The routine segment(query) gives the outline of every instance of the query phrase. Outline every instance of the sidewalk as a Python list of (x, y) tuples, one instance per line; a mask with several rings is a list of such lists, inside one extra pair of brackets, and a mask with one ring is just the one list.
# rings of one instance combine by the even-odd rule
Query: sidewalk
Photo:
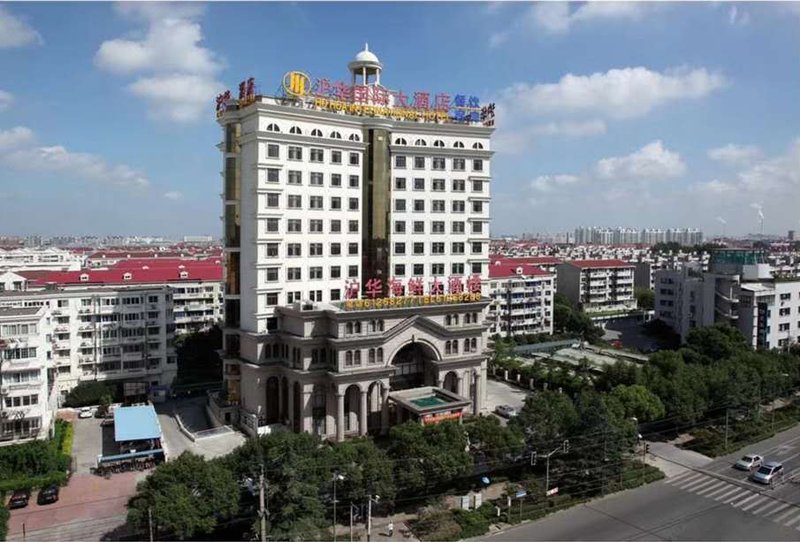
[(693, 451), (680, 448), (674, 444), (675, 440), (668, 442), (648, 442), (650, 451), (645, 460), (647, 464), (658, 468), (669, 478), (676, 476), (690, 469), (698, 469), (712, 462), (712, 458)]
[[(372, 525), (371, 542), (419, 542), (419, 540), (413, 535), (408, 527), (408, 523), (417, 517), (415, 514), (410, 514), (401, 513), (386, 517), (379, 517), (373, 516), (372, 521)], [(366, 525), (362, 522), (353, 524), (353, 540), (363, 541), (367, 541), (366, 529)], [(350, 536), (349, 525), (337, 525), (337, 540), (342, 541), (350, 541)], [(387, 527), (390, 520), (394, 523), (394, 531), (393, 536), (389, 537), (387, 533)]]

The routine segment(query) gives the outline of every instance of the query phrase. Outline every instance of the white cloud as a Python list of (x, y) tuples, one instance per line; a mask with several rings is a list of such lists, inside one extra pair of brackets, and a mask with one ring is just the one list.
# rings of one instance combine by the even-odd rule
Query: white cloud
[(760, 158), (762, 154), (759, 148), (753, 145), (743, 145), (729, 144), (722, 147), (714, 148), (708, 150), (707, 155), (713, 160), (721, 162), (727, 165), (739, 166), (749, 164)]
[(656, 140), (627, 156), (603, 158), (597, 162), (596, 171), (599, 178), (609, 180), (655, 180), (679, 177), (685, 173), (686, 167), (679, 154), (665, 148), (660, 140)]
[(0, 49), (22, 47), (28, 45), (41, 45), (43, 42), (41, 35), (26, 22), (20, 18), (13, 15), (0, 4)]
[(21, 146), (30, 144), (34, 142), (35, 138), (33, 131), (26, 127), (18, 126), (4, 131), (0, 130), (0, 153), (6, 150), (12, 149)]
[(504, 43), (508, 40), (510, 33), (507, 31), (503, 31), (501, 32), (497, 32), (490, 35), (489, 42), (489, 47), (494, 48)]
[(179, 200), (183, 198), (183, 194), (181, 192), (175, 191), (169, 191), (165, 193), (164, 192), (163, 197), (166, 199), (170, 200), (175, 201)]
[(86, 180), (121, 187), (146, 188), (150, 184), (144, 174), (126, 165), (111, 165), (97, 155), (71, 152), (62, 146), (34, 146), (35, 136), (33, 131), (25, 127), (17, 127), (0, 133), (0, 162), (17, 170), (52, 173), (81, 180)]
[(732, 183), (720, 181), (719, 179), (714, 179), (708, 182), (695, 184), (691, 187), (689, 191), (704, 193), (714, 195), (720, 195), (724, 194), (735, 193), (736, 188)]
[(192, 19), (202, 14), (202, 8), (195, 4), (149, 3), (123, 3), (117, 8), (120, 13), (128, 17), (147, 22), (148, 28), (144, 39), (136, 40), (119, 38), (102, 43), (95, 56), (95, 66), (105, 71), (122, 75), (134, 75), (139, 77), (127, 87), (134, 95), (144, 98), (149, 105), (150, 117), (181, 122), (193, 121), (203, 117), (208, 111), (216, 93), (223, 89), (223, 84), (216, 80), (216, 74), (223, 68), (223, 63), (213, 51), (200, 45), (203, 39), (201, 25)]
[(0, 89), (0, 112), (5, 110), (11, 105), (14, 100), (13, 95), (9, 92)]
[(573, 113), (592, 113), (615, 118), (630, 118), (645, 115), (655, 108), (676, 100), (701, 98), (726, 85), (725, 76), (701, 68), (690, 70), (684, 68), (669, 70), (662, 73), (643, 67), (629, 67), (588, 75), (565, 74), (557, 83), (533, 84), (519, 83), (506, 89), (502, 94), (503, 101), (515, 108), (532, 114)]
[(531, 188), (536, 191), (541, 192), (552, 192), (555, 188), (570, 185), (577, 183), (580, 179), (578, 176), (566, 174), (560, 174), (556, 175), (542, 175), (535, 178), (531, 183)]
[(733, 5), (728, 12), (728, 21), (731, 26), (735, 26), (742, 27), (747, 25), (750, 21), (750, 16), (748, 12), (744, 11), (740, 12), (737, 6)]
[(537, 124), (516, 128), (504, 128), (505, 124), (501, 123), (501, 127), (494, 136), (494, 146), (498, 152), (508, 154), (516, 154), (530, 149), (537, 138), (548, 136), (575, 137), (586, 137), (604, 134), (607, 128), (605, 122), (601, 120), (591, 120), (587, 121), (562, 121)]
[(800, 138), (792, 142), (788, 151), (782, 155), (760, 161), (740, 172), (737, 176), (739, 188), (752, 193), (770, 194), (765, 199), (772, 199), (777, 195), (783, 193), (796, 194), (798, 199), (794, 200), (795, 205), (800, 199)]
[(570, 4), (566, 2), (538, 2), (531, 7), (530, 16), (535, 26), (548, 33), (555, 34), (562, 34), (568, 32), (575, 23), (587, 23), (599, 21), (628, 20), (639, 20), (654, 7), (646, 4), (631, 2), (599, 2), (595, 1), (584, 3), (574, 10), (570, 10)]

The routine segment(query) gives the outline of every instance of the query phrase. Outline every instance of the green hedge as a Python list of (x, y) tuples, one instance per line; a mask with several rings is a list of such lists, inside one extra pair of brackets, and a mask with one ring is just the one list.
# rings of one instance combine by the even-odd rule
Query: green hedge
[(79, 383), (76, 387), (71, 390), (65, 399), (64, 406), (69, 407), (79, 407), (96, 405), (100, 404), (101, 400), (104, 396), (115, 397), (115, 390), (100, 382), (90, 381)]
[(0, 483), (0, 493), (5, 492), (10, 492), (19, 489), (29, 489), (45, 487), (51, 484), (57, 484), (61, 486), (65, 485), (68, 479), (66, 470), (62, 471), (58, 471), (36, 476), (31, 476), (21, 475), (9, 478), (4, 477)]
[(55, 483), (63, 485), (68, 478), (67, 471), (71, 462), (71, 454), (74, 436), (74, 430), (71, 423), (61, 420), (56, 420), (54, 430), (54, 437), (49, 441), (32, 441), (0, 448), (0, 492), (4, 492), (41, 487)]
[(481, 536), (487, 533), (495, 517), (495, 506), (489, 503), (484, 503), (478, 510), (455, 510), (453, 514), (456, 521), (461, 527), (461, 532), (460, 537), (463, 539)]
[(70, 422), (65, 422), (67, 424), (65, 429), (63, 435), (60, 445), (60, 453), (68, 458), (70, 458), (72, 454), (73, 443), (74, 437), (74, 427)]
[(8, 526), (9, 512), (4, 503), (0, 503), (0, 540), (6, 540), (8, 530)]

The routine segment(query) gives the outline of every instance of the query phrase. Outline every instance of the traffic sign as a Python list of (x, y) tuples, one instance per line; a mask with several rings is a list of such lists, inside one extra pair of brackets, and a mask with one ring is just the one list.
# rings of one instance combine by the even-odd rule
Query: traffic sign
[(516, 498), (522, 498), (528, 495), (526, 490), (518, 490), (516, 493)]
[(546, 494), (548, 496), (556, 495), (558, 492), (558, 486), (547, 491)]

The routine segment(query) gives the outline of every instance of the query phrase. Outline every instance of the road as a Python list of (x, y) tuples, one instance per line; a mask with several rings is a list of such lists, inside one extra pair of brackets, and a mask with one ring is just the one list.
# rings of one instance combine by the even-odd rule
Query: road
[[(641, 488), (609, 496), (491, 536), (493, 540), (794, 540), (800, 539), (800, 484), (791, 479), (793, 474), (800, 478), (800, 427), (796, 427), (760, 443), (715, 460), (699, 468), (678, 468), (669, 478)], [(767, 461), (781, 461), (787, 470), (787, 480), (773, 488), (749, 482), (747, 473), (734, 470), (730, 467), (742, 454), (751, 452), (763, 455)]]

